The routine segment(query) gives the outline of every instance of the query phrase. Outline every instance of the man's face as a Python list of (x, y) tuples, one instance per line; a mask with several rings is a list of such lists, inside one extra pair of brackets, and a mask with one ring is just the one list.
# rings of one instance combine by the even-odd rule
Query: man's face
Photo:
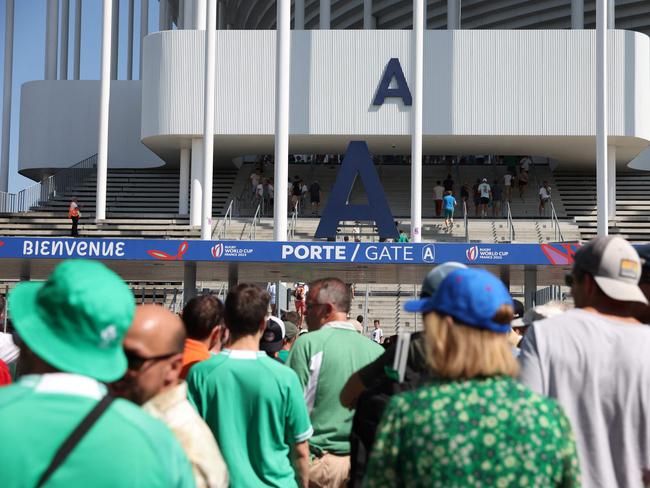
[(311, 288), (307, 294), (305, 319), (309, 331), (314, 331), (320, 329), (321, 326), (326, 323), (330, 308), (328, 304), (322, 304), (318, 302), (317, 298), (319, 290)]
[(160, 322), (154, 322), (145, 317), (140, 321), (137, 311), (134, 322), (123, 342), (123, 347), (128, 363), (128, 367), (124, 377), (110, 386), (114, 395), (127, 399), (141, 406), (162, 391), (165, 387), (177, 383), (182, 365), (182, 352), (178, 352), (169, 339), (169, 335)]

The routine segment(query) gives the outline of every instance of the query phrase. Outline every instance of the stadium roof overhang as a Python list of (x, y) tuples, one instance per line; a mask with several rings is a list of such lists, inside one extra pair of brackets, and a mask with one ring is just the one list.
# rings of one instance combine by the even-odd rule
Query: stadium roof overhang
[(570, 269), (578, 243), (536, 244), (422, 243), (277, 242), (255, 241), (184, 241), (172, 240), (37, 238), (2, 238), (0, 249), (0, 280), (36, 279), (45, 279), (60, 260), (73, 258), (101, 260), (128, 281), (182, 282), (187, 263), (195, 263), (198, 281), (227, 281), (235, 273), (238, 281), (264, 282), (275, 281), (307, 281), (328, 276), (336, 276), (347, 282), (364, 283), (388, 283), (419, 284), (427, 272), (437, 264), (449, 261), (457, 261), (486, 268), (508, 280), (513, 285), (524, 284), (524, 270), (536, 270), (538, 285), (561, 283), (566, 272)]

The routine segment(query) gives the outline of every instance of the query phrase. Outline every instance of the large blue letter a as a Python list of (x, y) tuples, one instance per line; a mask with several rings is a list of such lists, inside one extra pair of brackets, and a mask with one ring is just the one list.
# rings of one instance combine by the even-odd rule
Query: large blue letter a
[[(399, 237), (390, 208), (367, 146), (364, 141), (352, 141), (349, 145), (318, 227), (315, 236), (319, 238), (336, 237), (337, 227), (340, 221), (375, 221), (380, 237), (397, 239)], [(368, 205), (347, 204), (357, 175), (359, 174), (368, 198)]]

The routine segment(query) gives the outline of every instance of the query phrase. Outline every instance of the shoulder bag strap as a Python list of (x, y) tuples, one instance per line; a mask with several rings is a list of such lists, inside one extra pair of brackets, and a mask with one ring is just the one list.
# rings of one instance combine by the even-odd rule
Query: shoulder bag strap
[(62, 443), (48, 467), (42, 475), (37, 483), (36, 488), (42, 487), (66, 459), (72, 451), (90, 429), (107, 409), (114, 400), (112, 396), (106, 394), (83, 419), (65, 441)]

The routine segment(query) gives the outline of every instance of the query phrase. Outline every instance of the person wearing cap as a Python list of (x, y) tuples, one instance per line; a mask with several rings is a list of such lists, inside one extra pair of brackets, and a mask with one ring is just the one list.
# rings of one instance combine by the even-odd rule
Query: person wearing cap
[(110, 385), (111, 392), (116, 396), (127, 399), (142, 407), (144, 411), (165, 423), (172, 431), (183, 448), (192, 466), (197, 488), (226, 488), (228, 484), (228, 473), (225, 463), (210, 429), (188, 401), (186, 384), (179, 378), (183, 365), (183, 350), (185, 342), (185, 329), (180, 317), (160, 305), (147, 304), (138, 306), (131, 326), (124, 339), (123, 346), (127, 359), (127, 371), (123, 378)]
[(208, 360), (197, 363), (191, 368), (187, 378), (188, 397), (213, 432), (227, 464), (232, 488), (265, 486), (288, 487), (307, 487), (309, 482), (309, 453), (308, 440), (313, 432), (299, 381), (294, 371), (268, 357), (258, 346), (267, 326), (266, 316), (269, 306), (270, 294), (253, 284), (243, 283), (230, 289), (225, 301), (224, 318), (231, 337), (228, 347)]
[(642, 487), (641, 472), (650, 466), (650, 330), (633, 317), (634, 304), (648, 304), (638, 284), (641, 274), (641, 264), (638, 254), (628, 242), (619, 237), (596, 237), (580, 248), (575, 255), (572, 273), (565, 279), (571, 290), (576, 308), (551, 318), (537, 322), (530, 326), (521, 344), (521, 380), (534, 391), (557, 399), (567, 413), (575, 430), (585, 486), (611, 487), (615, 486)]
[[(85, 486), (102, 487), (194, 487), (194, 480), (188, 459), (169, 429), (129, 401), (109, 397), (104, 384), (122, 377), (128, 365), (121, 343), (131, 323), (135, 308), (134, 298), (128, 286), (113, 272), (99, 262), (78, 260), (60, 263), (45, 283), (23, 282), (10, 293), (8, 303), (9, 314), (20, 340), (22, 377), (17, 382), (0, 390), (0, 437), (7, 448), (3, 450), (0, 466), (0, 485), (7, 487), (32, 487), (44, 485), (51, 487)], [(54, 461), (56, 453), (67, 453), (60, 462)], [(78, 430), (81, 424), (90, 428)], [(81, 435), (73, 438), (73, 430)]]
[(211, 358), (211, 352), (218, 353), (226, 339), (227, 332), (223, 323), (223, 304), (215, 295), (203, 295), (192, 298), (184, 307), (181, 316), (187, 336), (184, 347), (183, 356), (183, 367), (181, 373), (181, 378), (185, 379), (191, 367), (196, 363)]
[[(398, 373), (393, 369), (397, 347), (396, 343), (388, 345), (384, 353), (374, 361), (350, 376), (340, 394), (340, 403), (348, 409), (356, 408), (350, 437), (351, 447), (351, 476), (350, 487), (362, 486), (368, 459), (374, 441), (376, 430), (385, 408), (391, 396), (397, 393), (417, 388), (430, 379), (430, 373), (426, 358), (425, 341), (423, 332), (415, 332), (410, 335), (406, 367), (403, 381), (399, 382)], [(420, 297), (425, 300), (433, 296), (443, 279), (454, 270), (467, 268), (464, 264), (456, 262), (447, 262), (433, 268), (426, 276), (422, 284)]]
[(277, 356), (278, 352), (281, 350), (284, 343), (285, 335), (285, 326), (283, 321), (271, 315), (267, 320), (265, 329), (260, 340), (260, 350), (265, 352), (271, 358), (280, 361)]
[(490, 202), (491, 194), (491, 188), (486, 178), (483, 178), (481, 182), (478, 187), (479, 197), (480, 195), (480, 209), (481, 217), (486, 217), (488, 208)]
[(477, 269), (458, 269), (444, 279), (433, 297), (415, 302), (413, 307), (423, 314), (428, 362), (435, 377), (427, 386), (393, 396), (384, 414), (371, 455), (364, 486), (375, 487), (422, 486), (425, 479), (427, 486), (580, 486), (580, 476), (575, 444), (568, 419), (556, 402), (533, 392), (515, 380), (519, 368), (506, 339), (513, 313), (511, 297), (502, 282), (488, 271)]
[(277, 357), (282, 363), (286, 363), (289, 355), (290, 351), (299, 335), (299, 330), (296, 324), (292, 321), (286, 320), (284, 322), (285, 332), (285, 336), (283, 341), (282, 348), (277, 352)]
[(344, 383), (351, 374), (375, 359), (383, 352), (383, 348), (357, 332), (354, 327), (347, 319), (351, 302), (349, 289), (344, 282), (336, 278), (326, 278), (310, 283), (306, 306), (306, 321), (310, 332), (297, 340), (288, 356), (287, 365), (297, 373), (304, 392), (304, 400), (309, 408), (311, 421), (314, 427), (314, 435), (310, 441), (310, 450), (313, 457), (310, 467), (310, 487), (340, 487), (346, 485), (350, 469), (350, 432), (353, 413), (339, 404), (339, 396)]
[[(642, 274), (638, 285), (650, 303), (650, 243), (636, 248), (642, 262)], [(634, 316), (641, 322), (645, 324), (650, 324), (650, 305), (638, 303), (635, 306)]]

